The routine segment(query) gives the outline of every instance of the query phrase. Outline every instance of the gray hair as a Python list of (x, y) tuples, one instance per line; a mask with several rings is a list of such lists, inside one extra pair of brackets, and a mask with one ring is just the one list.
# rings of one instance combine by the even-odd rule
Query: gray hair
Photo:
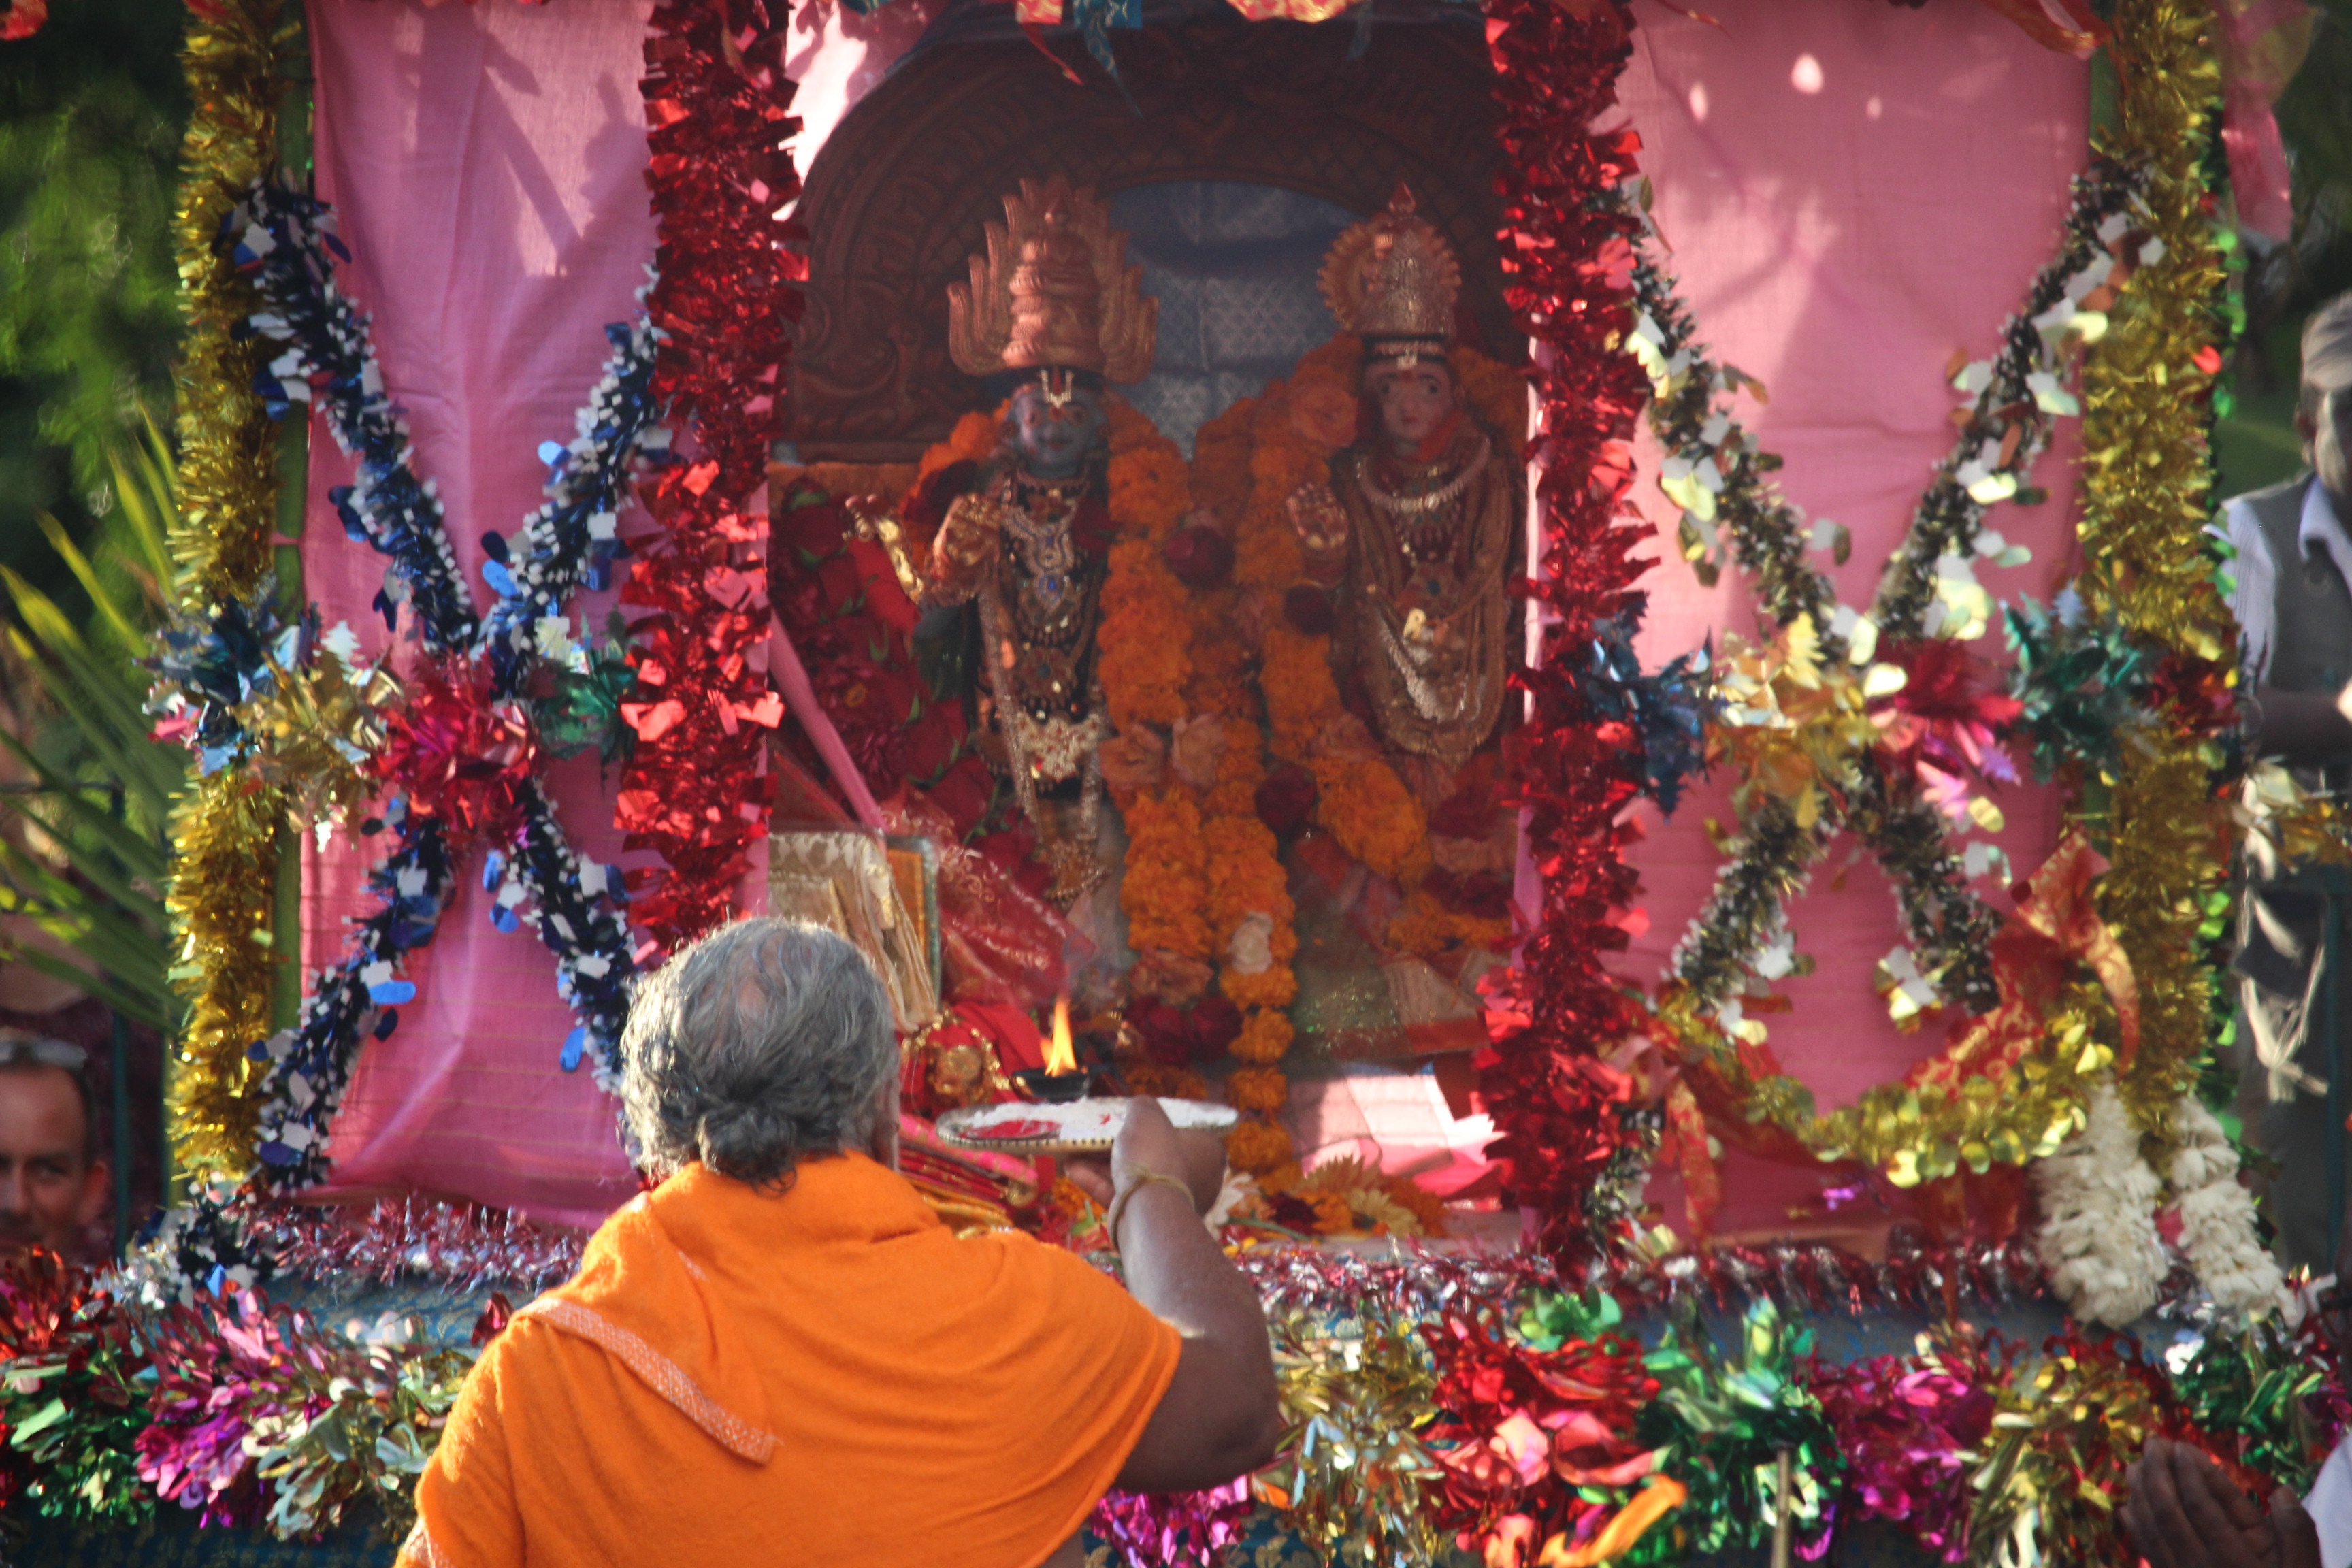
[(2301, 411), (2306, 416), (2317, 417), (2323, 396), (2352, 388), (2352, 290), (2326, 301), (2307, 318), (2301, 337)]
[(899, 1071), (891, 1008), (880, 981), (857, 947), (820, 927), (773, 918), (751, 918), (720, 928), (676, 954), (638, 989), (624, 1034), (622, 1091), (625, 1118), (647, 1170), (663, 1178), (697, 1161), (717, 1173), (772, 1190), (789, 1185), (799, 1161), (869, 1146), (890, 1110), (883, 1095)]

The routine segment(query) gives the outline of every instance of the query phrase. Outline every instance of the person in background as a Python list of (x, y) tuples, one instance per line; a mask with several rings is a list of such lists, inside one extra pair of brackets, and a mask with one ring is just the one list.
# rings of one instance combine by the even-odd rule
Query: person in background
[[(2222, 529), (2234, 550), (2232, 607), (2242, 629), (2242, 689), (2252, 752), (2287, 763), (2305, 789), (2342, 791), (2352, 780), (2352, 542), (2345, 524), (2352, 516), (2352, 293), (2329, 301), (2311, 317), (2304, 331), (2297, 425), (2309, 470), (2289, 481), (2228, 501)], [(2284, 1170), (2271, 1186), (2267, 1208), (2286, 1265), (2325, 1268), (2329, 1255), (2326, 1088), (2330, 1043), (2323, 1037), (2325, 898), (2310, 888), (2257, 872), (2242, 900), (2237, 971), (2252, 1051), (2242, 1105), (2256, 1142)], [(2341, 1026), (2352, 1031), (2352, 991), (2346, 992)]]
[(957, 1239), (896, 1170), (899, 1056), (884, 987), (854, 945), (813, 926), (754, 918), (721, 929), (670, 959), (638, 992), (623, 1040), (625, 1114), (646, 1169), (667, 1179), (604, 1223), (572, 1279), (520, 1310), (470, 1374), (417, 1491), (419, 1520), (398, 1556), (400, 1567), (788, 1563), (799, 1568), (946, 1562), (979, 1568), (1076, 1568), (1080, 1527), (1108, 1488), (1174, 1492), (1220, 1485), (1268, 1461), (1279, 1435), (1279, 1401), (1260, 1303), (1202, 1224), (1225, 1168), (1215, 1139), (1176, 1131), (1154, 1100), (1133, 1101), (1108, 1163), (1075, 1174), (1106, 1199), (1127, 1289), (1075, 1255), (1011, 1232)]
[(105, 1206), (110, 1188), (110, 1167), (100, 1152), (94, 1101), (89, 1086), (87, 1057), (81, 1047), (12, 1028), (0, 1028), (0, 1247), (12, 1254), (37, 1245), (72, 1258), (88, 1251), (88, 1232)]

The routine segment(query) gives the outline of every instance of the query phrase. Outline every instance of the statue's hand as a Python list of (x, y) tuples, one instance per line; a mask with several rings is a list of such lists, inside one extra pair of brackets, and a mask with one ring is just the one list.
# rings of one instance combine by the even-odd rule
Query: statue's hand
[(998, 549), (1003, 510), (996, 501), (976, 491), (959, 498), (950, 509), (934, 541), (929, 575), (932, 599), (944, 602), (959, 602), (975, 591)]
[(1328, 484), (1309, 483), (1293, 492), (1286, 505), (1304, 553), (1308, 575), (1317, 582), (1328, 585), (1338, 583), (1344, 574), (1349, 532), (1347, 516)]

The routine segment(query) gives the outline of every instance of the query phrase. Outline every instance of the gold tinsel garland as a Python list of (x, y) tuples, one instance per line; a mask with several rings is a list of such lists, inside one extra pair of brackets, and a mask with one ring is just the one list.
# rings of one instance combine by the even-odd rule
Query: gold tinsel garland
[(2088, 1080), (2116, 1064), (2124, 1099), (2142, 1128), (2163, 1131), (2210, 1038), (2211, 987), (2197, 950), (2223, 917), (2229, 809), (2212, 787), (2221, 758), (2212, 727), (2232, 631), (2205, 530), (2211, 506), (2206, 419), (2220, 322), (2213, 308), (2222, 279), (2201, 167), (2221, 86), (2202, 6), (2168, 0), (2126, 0), (2116, 16), (2122, 124), (2102, 151), (2151, 174), (2146, 201), (2153, 235), (2119, 296), (2112, 328), (2085, 358), (2081, 592), (2087, 604), (2212, 673), (2136, 739), (2112, 784), (2110, 868), (2097, 884), (2096, 905), (2129, 957), (2141, 1010), (2138, 1047), (2126, 1059), (2111, 999), (2095, 984), (2075, 983), (2042, 1015), (2038, 1050), (2010, 1052), (1982, 1026), (1943, 1053), (1949, 1068), (1870, 1089), (1853, 1106), (1825, 1115), (1761, 1046), (1724, 1041), (1684, 987), (1668, 986), (1657, 1003), (1663, 1030), (1704, 1053), (1712, 1095), (1727, 1110), (1788, 1135), (1825, 1160), (1861, 1159), (1906, 1184), (2041, 1157), (2079, 1124)]
[[(2206, 530), (2211, 510), (2208, 427), (2212, 374), (2220, 369), (2218, 300), (2225, 279), (2202, 168), (2221, 104), (2221, 73), (2210, 42), (2210, 11), (2191, 0), (2122, 0), (2114, 17), (2120, 119), (2107, 151), (2150, 169), (2146, 205), (2159, 254), (2144, 253), (2119, 300), (2116, 326), (2085, 364), (2081, 536), (2085, 564), (2077, 585), (2093, 614), (2112, 613), (2126, 626), (2189, 664), (2226, 669), (2234, 640), (2233, 620), (2215, 581), (2216, 560)], [(2226, 885), (2227, 812), (2213, 785), (2220, 760), (2213, 703), (2198, 710), (2177, 695), (2155, 723), (2131, 738), (2112, 789), (2110, 871), (2098, 886), (2099, 904), (2129, 956), (2142, 1006), (2141, 1045), (2118, 1077), (2125, 1102), (2142, 1129), (2163, 1129), (2210, 1041), (2211, 988), (2198, 952)]]
[[(266, 354), (258, 339), (236, 340), (231, 330), (259, 307), (253, 290), (215, 246), (223, 217), (274, 164), (278, 84), (272, 47), (280, 9), (274, 0), (227, 0), (191, 9), (184, 60), (192, 107), (174, 220), (180, 282), (187, 320), (181, 363), (176, 370), (179, 508), (171, 545), (181, 572), (180, 599), (187, 613), (208, 619), (216, 606), (251, 596), (270, 569), (276, 502), (276, 431), (252, 385)], [(190, 1004), (171, 1070), (171, 1114), (177, 1155), (188, 1167), (242, 1173), (249, 1163), (256, 1109), (246, 1098), (246, 1050), (269, 1032), (277, 960), (271, 944), (276, 837), (286, 817), (283, 794), (233, 763), (204, 777), (174, 815), (174, 873), (168, 901), (178, 947), (172, 976)]]

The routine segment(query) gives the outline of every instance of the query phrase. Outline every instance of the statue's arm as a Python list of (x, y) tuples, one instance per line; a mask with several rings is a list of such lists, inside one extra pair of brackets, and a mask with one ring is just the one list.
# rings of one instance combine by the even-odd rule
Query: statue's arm
[(926, 574), (924, 603), (937, 607), (965, 604), (981, 588), (998, 553), (1002, 517), (1002, 505), (984, 492), (974, 490), (958, 499), (950, 507), (935, 539)]
[(1330, 482), (1309, 482), (1295, 490), (1286, 501), (1286, 510), (1302, 551), (1307, 579), (1325, 587), (1337, 586), (1345, 577), (1351, 531), (1347, 514)]
[(1490, 452), (1476, 486), (1475, 498), (1478, 506), (1476, 541), (1471, 568), (1471, 581), (1481, 582), (1512, 575), (1512, 563), (1520, 559), (1524, 531), (1522, 524), (1526, 490), (1525, 475), (1497, 442)]

